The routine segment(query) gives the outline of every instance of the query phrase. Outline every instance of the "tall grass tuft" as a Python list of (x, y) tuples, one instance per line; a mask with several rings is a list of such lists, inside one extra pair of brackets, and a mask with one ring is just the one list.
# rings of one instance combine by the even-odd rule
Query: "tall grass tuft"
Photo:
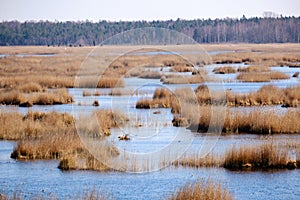
[(294, 168), (291, 165), (293, 162), (296, 169), (296, 161), (290, 160), (288, 155), (289, 151), (281, 147), (277, 144), (275, 144), (271, 141), (272, 142), (266, 142), (262, 144), (258, 145), (250, 145), (246, 146), (234, 147), (226, 152), (225, 156), (224, 167), (228, 169), (234, 169), (232, 170), (241, 169), (286, 169), (286, 168), (290, 169)]
[(218, 67), (213, 69), (213, 72), (216, 74), (225, 74), (236, 73), (236, 71), (233, 67), (229, 66), (226, 66), (222, 67)]
[(237, 76), (237, 80), (239, 80), (243, 82), (269, 82), (272, 80), (276, 80), (287, 79), (291, 78), (286, 74), (281, 72), (270, 72), (264, 73), (250, 72), (248, 73), (242, 73)]
[(199, 180), (195, 183), (188, 183), (183, 187), (177, 190), (177, 192), (169, 198), (167, 199), (174, 200), (183, 200), (181, 199), (190, 200), (196, 199), (207, 200), (229, 200), (234, 199), (234, 198), (226, 188), (222, 187), (220, 183), (215, 183), (209, 179), (210, 180), (204, 181), (206, 180)]

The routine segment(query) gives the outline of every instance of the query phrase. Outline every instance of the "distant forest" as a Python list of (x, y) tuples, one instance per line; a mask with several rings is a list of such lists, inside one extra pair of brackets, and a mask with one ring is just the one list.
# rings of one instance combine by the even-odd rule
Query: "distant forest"
[[(156, 27), (165, 28), (183, 33), (189, 36), (199, 43), (287, 43), (300, 43), (300, 17), (279, 17), (247, 18), (243, 16), (241, 19), (230, 19), (232, 18), (210, 20), (212, 19), (182, 20), (182, 19), (163, 21), (124, 21), (116, 22), (100, 21), (96, 23), (87, 21), (75, 22), (56, 22), (42, 21), (36, 22), (28, 21), (23, 23), (16, 21), (5, 21), (0, 23), (0, 46), (15, 45), (62, 45), (71, 46), (94, 45), (98, 45), (106, 39), (121, 32), (137, 28), (152, 27)], [(161, 37), (166, 37), (162, 35)]]

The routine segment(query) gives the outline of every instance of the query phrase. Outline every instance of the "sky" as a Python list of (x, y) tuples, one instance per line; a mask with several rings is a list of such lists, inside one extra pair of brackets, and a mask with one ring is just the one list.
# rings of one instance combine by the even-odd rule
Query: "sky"
[(261, 18), (266, 10), (285, 16), (300, 16), (300, 0), (204, 0), (116, 0), (83, 0), (79, 1), (73, 0), (0, 0), (0, 21), (6, 21), (17, 20), (22, 22), (34, 20), (35, 21), (45, 20), (52, 21), (88, 21), (98, 22), (99, 20), (116, 21), (132, 21), (145, 20), (150, 21), (154, 20), (183, 19), (209, 19), (224, 18), (228, 17), (233, 18), (241, 18), (244, 14), (247, 18), (256, 16)]

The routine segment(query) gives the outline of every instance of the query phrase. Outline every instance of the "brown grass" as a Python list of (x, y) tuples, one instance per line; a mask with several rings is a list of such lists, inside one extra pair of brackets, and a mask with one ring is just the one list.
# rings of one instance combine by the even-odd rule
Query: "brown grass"
[(203, 83), (204, 81), (203, 77), (200, 75), (195, 75), (191, 76), (185, 75), (186, 76), (176, 75), (168, 75), (166, 76), (162, 76), (161, 78), (161, 82), (162, 80), (163, 84), (190, 84)]
[(236, 73), (236, 71), (233, 67), (229, 66), (226, 66), (222, 67), (218, 67), (213, 69), (213, 72), (216, 74), (225, 74)]
[(136, 104), (136, 108), (143, 109), (162, 108), (170, 108), (171, 106), (177, 102), (176, 96), (175, 96), (168, 90), (164, 88), (157, 88), (154, 92), (152, 99), (148, 98), (143, 98), (138, 100)]
[(262, 144), (258, 145), (251, 145), (241, 146), (238, 148), (234, 147), (226, 152), (225, 158), (224, 167), (228, 169), (253, 169), (293, 169), (297, 167), (296, 160), (291, 160), (289, 157), (289, 149), (281, 147), (277, 144), (274, 144), (272, 140), (271, 142), (266, 142)]
[[(19, 140), (18, 144), (11, 155), (12, 158), (19, 159), (66, 159), (75, 157), (78, 158), (88, 157), (89, 167), (97, 164), (91, 165), (95, 162), (85, 150), (76, 131), (73, 117), (67, 114), (52, 112), (48, 113), (34, 112), (29, 112), (24, 116), (15, 112), (7, 112), (2, 109), (0, 117), (0, 139)], [(91, 124), (85, 124), (86, 128), (82, 127), (77, 127), (81, 130), (87, 130), (86, 134), (92, 136), (99, 135), (101, 139), (111, 127), (122, 126), (127, 120), (121, 113), (104, 110), (100, 110), (95, 113), (99, 124), (96, 128), (89, 126)], [(107, 147), (116, 153), (117, 153), (116, 149), (112, 147)]]
[(65, 104), (72, 103), (73, 101), (73, 97), (71, 97), (66, 89), (58, 89), (52, 92), (34, 92), (29, 94), (25, 94), (15, 90), (7, 91), (4, 92), (0, 94), (0, 104), (9, 105), (17, 105), (22, 106), (29, 107), (33, 105), (48, 105), (61, 104)]
[(99, 90), (95, 90), (94, 92), (89, 91), (91, 90), (85, 89), (83, 90), (83, 94), (81, 95), (86, 96), (93, 96), (91, 95), (96, 96), (100, 96), (100, 91)]
[(91, 96), (91, 92), (90, 91), (85, 89), (84, 91), (83, 89), (83, 94), (81, 95), (86, 96)]
[(25, 84), (18, 87), (18, 90), (25, 93), (36, 92), (41, 92), (42, 90), (42, 86), (40, 84), (32, 82), (28, 82), (30, 83), (25, 83)]
[(216, 124), (210, 121), (211, 117), (211, 112), (209, 107), (199, 107), (202, 114), (198, 122), (193, 122), (190, 128), (200, 131), (207, 131), (209, 127), (219, 126), (223, 127), (223, 133), (242, 133), (265, 134), (300, 134), (300, 125), (298, 122), (300, 119), (300, 114), (298, 110), (288, 110), (285, 114), (277, 113), (274, 111), (266, 111), (262, 109), (259, 109), (247, 112), (239, 111), (235, 110), (231, 111), (227, 111), (224, 124)]
[[(219, 64), (240, 63), (245, 62), (246, 64), (250, 64), (270, 66), (288, 65), (291, 63), (298, 63), (300, 59), (299, 58), (299, 50), (296, 48), (292, 48), (288, 47), (284, 48), (284, 45), (289, 46), (285, 44), (280, 47), (276, 48), (271, 48), (277, 45), (272, 45), (268, 47), (261, 48), (257, 45), (249, 48), (245, 48), (244, 50), (240, 51), (244, 45), (240, 45), (240, 49), (236, 49), (236, 52), (222, 54), (212, 55), (213, 62)], [(234, 48), (229, 48), (226, 50), (231, 50)], [(256, 53), (260, 51), (262, 53)]]
[(257, 92), (253, 92), (248, 94), (233, 94), (228, 91), (226, 94), (227, 100), (227, 105), (232, 106), (249, 106), (270, 105), (282, 105), (285, 107), (295, 107), (299, 106), (300, 98), (300, 86), (288, 87), (283, 89), (279, 89), (278, 87), (271, 85), (265, 85), (267, 86), (262, 86)]
[(167, 199), (174, 200), (183, 200), (181, 199), (190, 200), (198, 199), (205, 200), (213, 200), (211, 199), (218, 200), (225, 200), (234, 199), (234, 198), (226, 188), (222, 187), (220, 183), (217, 184), (210, 180), (205, 181), (203, 180), (199, 180), (195, 183), (189, 183), (185, 185), (185, 186), (181, 188), (173, 195), (169, 198)]
[(237, 80), (239, 80), (243, 82), (271, 82), (269, 81), (274, 80), (289, 79), (290, 78), (287, 74), (280, 72), (261, 73), (248, 72), (250, 73), (242, 73), (237, 76)]
[(268, 72), (270, 71), (270, 67), (266, 66), (250, 66), (246, 67), (239, 67), (237, 71), (240, 72)]
[(140, 78), (147, 79), (159, 79), (161, 78), (161, 74), (160, 72), (150, 71), (146, 71), (142, 72), (138, 77)]
[(204, 156), (199, 156), (198, 154), (186, 155), (182, 156), (179, 160), (173, 162), (173, 165), (176, 166), (180, 166), (197, 168), (204, 167), (219, 167), (223, 165), (223, 159), (214, 155), (214, 154), (211, 153), (207, 155), (203, 157)]
[(178, 65), (172, 66), (172, 71), (179, 72), (193, 72), (194, 70), (193, 66), (191, 66), (188, 64), (184, 65)]

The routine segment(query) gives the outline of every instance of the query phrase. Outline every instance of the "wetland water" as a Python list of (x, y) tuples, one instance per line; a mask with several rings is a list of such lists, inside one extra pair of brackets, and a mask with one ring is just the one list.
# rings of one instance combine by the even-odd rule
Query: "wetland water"
[[(300, 170), (261, 171), (249, 172), (231, 171), (221, 168), (197, 168), (199, 169), (172, 166), (149, 173), (135, 173), (79, 171), (64, 171), (57, 169), (59, 160), (41, 161), (16, 161), (9, 157), (16, 142), (0, 141), (0, 193), (11, 194), (16, 191), (28, 199), (37, 195), (57, 197), (61, 199), (67, 199), (79, 195), (85, 191), (98, 190), (113, 199), (164, 199), (175, 192), (178, 188), (190, 181), (195, 181), (200, 178), (209, 179), (220, 181), (222, 185), (226, 186), (236, 199), (298, 199), (300, 195)], [(159, 149), (168, 144), (178, 131), (187, 131), (183, 128), (173, 127), (171, 121), (173, 117), (169, 109), (137, 110), (134, 103), (141, 97), (151, 97), (155, 88), (159, 85), (159, 80), (151, 79), (125, 78), (126, 89), (133, 89), (140, 88), (141, 92), (135, 95), (113, 96), (103, 95), (95, 97), (91, 96), (87, 97), (82, 97), (83, 89), (69, 89), (70, 94), (74, 97), (75, 104), (47, 106), (34, 106), (30, 108), (24, 108), (7, 106), (3, 109), (13, 110), (25, 113), (29, 110), (40, 111), (51, 111), (66, 112), (75, 114), (80, 111), (91, 112), (95, 109), (104, 108), (111, 109), (119, 109), (139, 123), (152, 124), (161, 131), (158, 134), (146, 139), (133, 139), (127, 142), (111, 139), (119, 149), (125, 149), (132, 152), (145, 153)], [(271, 136), (248, 135), (212, 136), (208, 138), (201, 134), (191, 133), (195, 137), (187, 152), (192, 153), (199, 150), (204, 142), (217, 141), (212, 152), (223, 153), (233, 145), (256, 144), (264, 141)], [(255, 91), (265, 84), (272, 84), (282, 88), (292, 85), (299, 85), (299, 79), (290, 79), (269, 83), (245, 83), (225, 81), (223, 85), (224, 89), (230, 89), (235, 92), (245, 93)], [(274, 135), (273, 140), (284, 140), (299, 141), (300, 137), (296, 135)], [(196, 88), (197, 84), (191, 85), (163, 85), (171, 89), (178, 87), (189, 87)], [(123, 133), (121, 129), (112, 129), (112, 138)], [(93, 100), (98, 100), (101, 105), (96, 108), (92, 106)], [(286, 109), (279, 106), (265, 107), (265, 109)], [(140, 134), (137, 129), (130, 129), (131, 134)], [(101, 89), (99, 93), (104, 94), (108, 93), (109, 89)], [(161, 114), (153, 115), (154, 110), (159, 110)], [(228, 75), (227, 79), (232, 79), (234, 75)], [(207, 66), (208, 70), (216, 66)], [(287, 68), (279, 68), (283, 70)]]
[(170, 167), (149, 173), (142, 173), (138, 174), (114, 172), (108, 172), (104, 173), (89, 171), (70, 171), (66, 172), (58, 169), (58, 161), (35, 161), (31, 162), (20, 161), (16, 161), (9, 158), (15, 143), (13, 142), (2, 141), (0, 147), (0, 170), (1, 174), (0, 179), (0, 192), (10, 193), (17, 192), (29, 199), (37, 195), (57, 197), (61, 199), (67, 199), (88, 190), (100, 190), (106, 195), (113, 199), (164, 199), (186, 183), (190, 181), (195, 181), (199, 178), (207, 179), (218, 180), (230, 190), (234, 195), (238, 199), (298, 199), (300, 192), (300, 174), (299, 170), (291, 170), (248, 172), (241, 172), (229, 171), (222, 168), (198, 168), (198, 169), (179, 167)]

